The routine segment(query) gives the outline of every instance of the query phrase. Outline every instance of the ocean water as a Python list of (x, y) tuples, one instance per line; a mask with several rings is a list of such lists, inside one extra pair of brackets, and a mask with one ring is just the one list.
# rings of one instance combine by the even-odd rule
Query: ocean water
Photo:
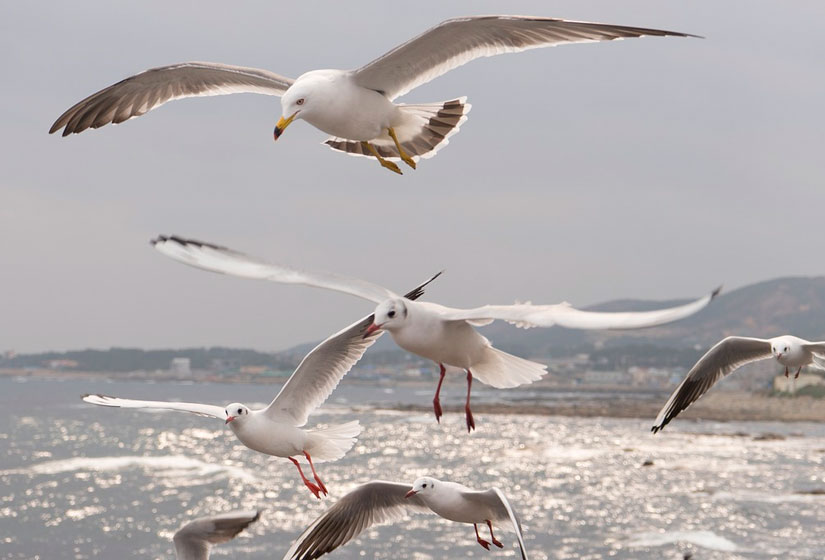
[[(825, 497), (815, 492), (825, 490), (825, 427), (814, 423), (704, 422), (675, 421), (660, 435), (649, 434), (650, 420), (476, 414), (477, 431), (468, 435), (461, 414), (447, 414), (438, 425), (430, 414), (380, 410), (371, 403), (428, 403), (432, 389), (358, 387), (343, 382), (326, 407), (310, 419), (310, 424), (338, 423), (358, 418), (364, 428), (357, 444), (342, 461), (317, 465), (331, 495), (319, 502), (305, 489), (291, 462), (246, 450), (220, 421), (182, 413), (110, 409), (83, 404), (78, 395), (94, 391), (125, 397), (202, 401), (221, 405), (235, 400), (249, 404), (269, 402), (276, 386), (24, 380), (0, 379), (0, 559), (174, 558), (171, 537), (177, 528), (192, 518), (240, 508), (263, 508), (261, 520), (237, 540), (213, 549), (213, 558), (281, 558), (291, 543), (311, 521), (355, 485), (377, 478), (409, 482), (425, 474), (480, 488), (496, 485), (508, 495), (523, 519), (527, 549), (532, 559), (681, 559), (690, 552), (695, 560), (732, 559), (805, 559), (825, 557)], [(515, 536), (499, 530), (505, 549), (487, 552), (476, 544), (472, 527), (417, 514), (406, 521), (365, 531), (360, 538), (328, 555), (332, 558), (516, 558)], [(449, 387), (444, 402), (460, 402), (461, 386)], [(478, 398), (486, 400), (518, 393), (481, 391)]]

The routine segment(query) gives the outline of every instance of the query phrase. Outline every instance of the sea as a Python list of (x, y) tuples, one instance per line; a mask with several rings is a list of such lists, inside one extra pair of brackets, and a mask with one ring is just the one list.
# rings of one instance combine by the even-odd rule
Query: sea
[[(0, 559), (175, 558), (171, 538), (178, 527), (195, 518), (240, 509), (260, 508), (261, 520), (234, 541), (213, 548), (212, 558), (279, 559), (308, 524), (353, 487), (374, 479), (410, 482), (425, 474), (480, 489), (496, 486), (508, 496), (522, 519), (527, 550), (530, 559), (808, 559), (825, 557), (825, 426), (815, 423), (674, 421), (659, 435), (650, 434), (651, 419), (586, 418), (476, 413), (477, 431), (467, 434), (463, 414), (447, 412), (439, 425), (430, 413), (396, 410), (399, 404), (429, 404), (433, 387), (400, 385), (370, 386), (342, 382), (325, 406), (310, 418), (310, 426), (360, 420), (363, 430), (355, 446), (341, 461), (316, 465), (331, 494), (317, 501), (301, 483), (295, 468), (287, 459), (266, 456), (243, 447), (221, 421), (184, 413), (104, 408), (82, 403), (80, 394), (91, 392), (142, 399), (195, 401), (223, 405), (234, 401), (265, 405), (279, 388), (271, 385), (4, 378), (0, 380)], [(515, 535), (496, 528), (505, 548), (486, 551), (477, 544), (472, 527), (418, 513), (392, 525), (372, 527), (328, 556), (332, 559), (519, 558)], [(444, 385), (443, 404), (461, 404), (465, 387), (455, 378)], [(479, 400), (523, 399), (519, 390), (488, 390), (478, 385)], [(594, 398), (568, 391), (554, 396), (560, 399)]]

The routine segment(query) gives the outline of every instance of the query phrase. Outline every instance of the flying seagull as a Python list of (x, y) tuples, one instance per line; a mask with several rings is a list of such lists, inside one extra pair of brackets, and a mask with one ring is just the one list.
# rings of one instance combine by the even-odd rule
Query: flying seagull
[[(489, 551), (492, 544), (502, 549), (503, 545), (493, 534), (493, 522), (508, 522), (517, 537), (522, 560), (527, 560), (520, 521), (504, 493), (497, 488), (481, 491), (475, 491), (460, 484), (424, 477), (416, 480), (412, 485), (394, 482), (374, 481), (361, 485), (343, 497), (305, 530), (286, 553), (283, 560), (312, 560), (320, 557), (347, 543), (372, 525), (393, 522), (404, 518), (408, 513), (431, 512), (451, 521), (473, 524), (477, 542)], [(481, 538), (478, 529), (478, 524), (486, 524), (489, 529), (491, 542)]]
[(173, 539), (177, 560), (209, 560), (211, 546), (230, 541), (251, 524), (259, 519), (260, 511), (236, 511), (226, 514), (200, 518), (190, 522), (180, 528), (174, 535)]
[[(313, 461), (333, 461), (342, 457), (352, 446), (360, 430), (359, 422), (355, 421), (322, 429), (309, 430), (300, 428), (307, 423), (309, 414), (320, 406), (329, 396), (344, 376), (378, 338), (367, 331), (373, 320), (371, 314), (331, 336), (317, 346), (304, 358), (273, 401), (265, 409), (253, 410), (240, 403), (229, 404), (224, 407), (198, 403), (133, 400), (98, 394), (83, 395), (82, 400), (97, 405), (127, 408), (151, 408), (190, 412), (224, 420), (242, 443), (251, 449), (270, 455), (287, 458), (296, 466), (303, 482), (316, 497), (320, 498), (320, 493), (327, 494), (327, 489), (316, 472)], [(306, 478), (296, 457), (303, 456), (309, 464), (315, 483)], [(424, 288), (436, 275), (406, 295), (414, 300), (422, 295)]]
[(467, 389), (465, 415), (468, 432), (476, 427), (469, 403), (473, 378), (498, 388), (507, 388), (533, 382), (546, 374), (547, 366), (499, 351), (474, 328), (500, 319), (524, 328), (559, 326), (580, 329), (632, 329), (656, 326), (681, 319), (702, 310), (718, 293), (719, 289), (685, 305), (645, 312), (596, 312), (579, 310), (566, 303), (550, 305), (517, 304), (511, 305), (489, 305), (473, 309), (458, 309), (427, 302), (415, 302), (369, 282), (329, 273), (314, 273), (265, 262), (221, 246), (177, 237), (161, 236), (151, 242), (162, 254), (194, 267), (230, 275), (290, 284), (301, 284), (344, 292), (376, 303), (373, 322), (365, 332), (365, 336), (387, 329), (396, 343), (405, 350), (433, 361), (439, 365), (440, 376), (433, 402), (436, 419), (440, 421), (442, 413), (439, 395), (446, 371), (445, 364), (466, 370)]
[(790, 335), (784, 335), (769, 339), (732, 336), (725, 338), (710, 349), (691, 369), (685, 378), (675, 390), (657, 416), (652, 432), (657, 433), (674, 418), (698, 399), (720, 380), (745, 364), (774, 357), (781, 365), (785, 366), (785, 377), (789, 376), (789, 368), (796, 368), (795, 378), (799, 376), (802, 366), (811, 365), (825, 370), (825, 342), (812, 342)]
[(569, 43), (592, 42), (647, 36), (693, 36), (683, 33), (653, 29), (528, 16), (493, 15), (463, 17), (447, 20), (356, 70), (316, 70), (305, 73), (294, 80), (265, 70), (206, 62), (189, 62), (154, 68), (127, 78), (84, 99), (63, 113), (50, 128), (50, 134), (63, 128), (63, 136), (139, 116), (169, 101), (187, 97), (248, 93), (281, 96), (282, 114), (273, 132), (276, 141), (293, 120), (303, 120), (333, 136), (324, 142), (333, 149), (357, 156), (375, 157), (383, 167), (402, 174), (395, 161), (400, 159), (414, 169), (419, 158), (431, 158), (460, 127), (471, 107), (465, 97), (429, 104), (395, 104), (393, 100), (449, 71), (477, 58)]

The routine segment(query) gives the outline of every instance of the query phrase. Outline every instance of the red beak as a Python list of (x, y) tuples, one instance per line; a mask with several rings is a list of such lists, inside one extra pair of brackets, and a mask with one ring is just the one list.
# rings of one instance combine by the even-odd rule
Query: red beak
[(374, 323), (373, 322), (366, 330), (363, 336), (363, 338), (367, 338), (369, 336), (373, 333), (381, 328), (380, 326)]
[(233, 416), (228, 416), (226, 419), (225, 424), (227, 424), (234, 420), (236, 418)]
[(405, 498), (409, 498), (414, 495), (418, 492), (412, 489), (405, 494)]

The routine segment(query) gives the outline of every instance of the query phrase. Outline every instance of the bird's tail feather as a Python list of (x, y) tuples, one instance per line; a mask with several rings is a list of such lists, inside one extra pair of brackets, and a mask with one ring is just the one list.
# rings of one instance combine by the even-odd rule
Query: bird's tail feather
[(490, 346), (486, 348), (482, 361), (473, 365), (471, 371), (474, 377), (486, 384), (499, 388), (508, 388), (531, 383), (539, 379), (546, 374), (546, 366), (542, 364), (509, 354)]
[[(435, 155), (438, 150), (449, 143), (449, 137), (459, 131), (461, 125), (466, 119), (471, 107), (466, 101), (466, 97), (429, 104), (402, 104), (398, 105), (404, 117), (402, 123), (393, 128), (404, 151), (416, 161), (420, 158), (429, 158)], [(333, 149), (357, 156), (373, 157), (370, 151), (365, 150), (361, 142), (335, 137), (331, 137), (324, 142)], [(394, 141), (385, 130), (382, 135), (370, 142), (381, 156), (390, 160), (400, 160)]]
[(358, 420), (342, 424), (334, 425), (321, 429), (309, 430), (308, 435), (307, 451), (314, 461), (320, 462), (337, 460), (344, 456), (354, 444), (361, 430)]

